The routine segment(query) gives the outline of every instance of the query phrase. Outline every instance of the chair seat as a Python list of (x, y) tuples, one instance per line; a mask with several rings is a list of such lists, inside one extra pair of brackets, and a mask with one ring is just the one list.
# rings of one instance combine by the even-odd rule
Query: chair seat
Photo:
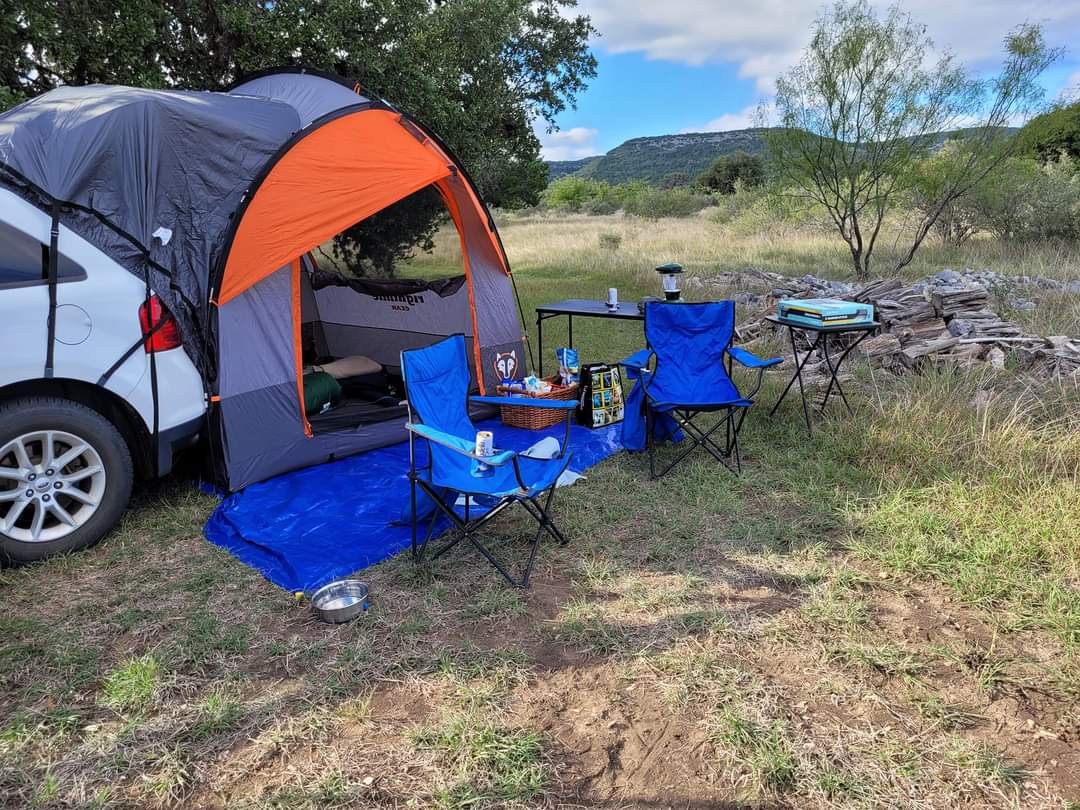
[(568, 453), (561, 458), (547, 459), (532, 458), (522, 455), (518, 459), (522, 479), (529, 489), (523, 492), (514, 473), (512, 462), (492, 469), (490, 475), (482, 476), (474, 475), (468, 470), (458, 466), (446, 469), (437, 464), (432, 473), (432, 484), (441, 487), (445, 487), (464, 494), (498, 497), (531, 498), (552, 486), (567, 468), (572, 456)]
[(723, 402), (660, 402), (650, 403), (655, 412), (669, 412), (675, 410), (682, 410), (704, 412), (723, 410), (730, 408), (744, 408), (749, 407), (754, 403), (742, 398)]
[(678, 409), (703, 411), (724, 409), (732, 407), (748, 407), (753, 403), (742, 397), (733, 383), (726, 379), (713, 379), (706, 385), (698, 386), (689, 381), (687, 385), (680, 385), (676, 388), (663, 385), (664, 381), (653, 378), (645, 390), (650, 405), (655, 411), (663, 412)]

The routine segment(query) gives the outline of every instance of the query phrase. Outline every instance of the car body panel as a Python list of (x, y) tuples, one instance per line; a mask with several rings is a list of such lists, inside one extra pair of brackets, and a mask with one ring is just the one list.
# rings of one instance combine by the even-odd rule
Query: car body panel
[[(67, 278), (57, 284), (57, 338), (53, 347), (53, 377), (98, 384), (101, 377), (143, 337), (138, 313), (147, 293), (143, 282), (83, 238), (61, 225), (58, 240), (58, 252), (84, 269), (85, 277)], [(0, 346), (5, 347), (0, 362), (0, 389), (11, 384), (45, 378), (48, 310), (48, 284), (40, 282), (0, 287)], [(188, 425), (195, 431), (207, 405), (201, 376), (182, 347), (156, 353), (158, 400), (157, 426), (160, 431)], [(103, 387), (127, 401), (141, 418), (148, 433), (154, 428), (154, 401), (148, 354), (139, 346), (111, 375)], [(51, 216), (9, 191), (0, 188), (0, 216), (9, 225), (47, 245), (50, 239)]]

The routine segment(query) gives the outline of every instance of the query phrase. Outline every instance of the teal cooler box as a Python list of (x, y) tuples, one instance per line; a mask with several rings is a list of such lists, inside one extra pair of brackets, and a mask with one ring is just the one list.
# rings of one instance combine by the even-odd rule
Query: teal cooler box
[(864, 326), (874, 322), (874, 308), (871, 304), (834, 299), (784, 299), (777, 304), (777, 317), (785, 321), (812, 329), (819, 329), (825, 327), (850, 326)]

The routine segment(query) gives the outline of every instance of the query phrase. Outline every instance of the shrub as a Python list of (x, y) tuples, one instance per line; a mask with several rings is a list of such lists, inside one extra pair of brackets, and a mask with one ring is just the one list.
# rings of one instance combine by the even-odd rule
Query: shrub
[(1018, 135), (1019, 145), (1022, 150), (1043, 162), (1056, 160), (1062, 152), (1074, 159), (1080, 159), (1080, 100), (1069, 105), (1061, 106), (1034, 118), (1023, 127)]
[(748, 154), (740, 150), (730, 155), (720, 157), (703, 173), (699, 177), (698, 181), (701, 186), (710, 191), (726, 195), (735, 193), (739, 185), (744, 188), (753, 188), (763, 184), (765, 177), (764, 162), (760, 156)]
[(761, 188), (746, 189), (741, 183), (736, 183), (735, 193), (724, 195), (717, 195), (713, 197), (714, 210), (710, 212), (709, 219), (719, 224), (727, 224), (740, 217), (755, 207), (764, 204), (766, 200), (766, 196)]
[(686, 188), (678, 188), (666, 190), (650, 188), (635, 198), (628, 200), (624, 207), (625, 212), (630, 215), (651, 219), (670, 217), (689, 217), (710, 206), (712, 202), (709, 196)]
[(659, 181), (658, 186), (662, 189), (668, 189), (687, 186), (691, 186), (692, 179), (688, 173), (683, 171), (672, 172), (666, 175)]
[[(911, 206), (925, 217), (932, 216), (937, 210), (946, 190), (963, 169), (964, 164), (971, 158), (970, 150), (961, 140), (949, 139), (938, 150), (914, 165), (911, 177)], [(973, 204), (974, 192), (969, 193), (946, 204), (937, 215), (933, 229), (947, 245), (959, 246), (979, 230), (978, 215)]]
[(591, 198), (584, 203), (580, 209), (582, 213), (593, 216), (614, 214), (620, 210), (621, 206), (618, 200), (611, 194), (604, 195)]
[(1033, 158), (1014, 158), (1007, 161), (992, 175), (972, 192), (965, 204), (973, 209), (978, 225), (1003, 239), (1028, 240), (1042, 240), (1053, 239), (1080, 240), (1080, 175), (1075, 161), (1062, 154), (1058, 159), (1041, 166)]
[(618, 250), (621, 245), (622, 237), (620, 234), (611, 232), (602, 232), (598, 234), (599, 245), (602, 249), (613, 250)]
[(575, 212), (580, 211), (585, 204), (603, 194), (603, 188), (608, 184), (572, 176), (565, 176), (551, 183), (542, 195), (542, 200), (549, 208), (566, 210)]

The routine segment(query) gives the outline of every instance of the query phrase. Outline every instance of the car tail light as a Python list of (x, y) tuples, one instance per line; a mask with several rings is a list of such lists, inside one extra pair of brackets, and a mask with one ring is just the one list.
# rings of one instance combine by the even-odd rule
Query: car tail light
[(144, 342), (144, 349), (148, 354), (151, 350), (159, 352), (178, 348), (182, 345), (178, 328), (175, 321), (158, 297), (154, 295), (139, 307), (139, 318), (143, 335), (147, 335), (160, 323), (160, 328)]

